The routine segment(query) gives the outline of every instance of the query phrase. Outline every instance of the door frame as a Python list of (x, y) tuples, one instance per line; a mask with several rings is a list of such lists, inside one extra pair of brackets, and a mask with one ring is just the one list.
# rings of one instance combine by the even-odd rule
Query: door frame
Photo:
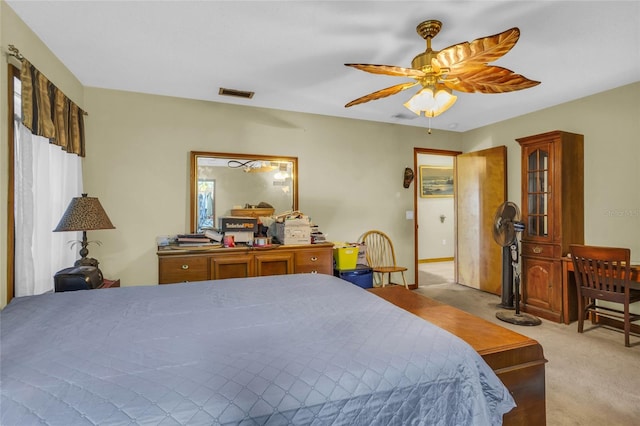
[[(414, 207), (413, 211), (414, 215), (414, 283), (410, 288), (416, 290), (419, 286), (419, 273), (418, 269), (419, 261), (419, 251), (418, 206), (419, 176), (418, 169), (419, 171), (418, 154), (449, 156), (453, 158), (454, 177), (456, 170), (456, 158), (463, 152), (457, 151), (414, 147), (413, 152), (414, 186), (413, 203)], [(454, 191), (454, 266), (457, 259), (457, 213), (455, 209), (455, 202), (457, 195)], [(454, 268), (456, 274), (457, 276), (457, 268)]]

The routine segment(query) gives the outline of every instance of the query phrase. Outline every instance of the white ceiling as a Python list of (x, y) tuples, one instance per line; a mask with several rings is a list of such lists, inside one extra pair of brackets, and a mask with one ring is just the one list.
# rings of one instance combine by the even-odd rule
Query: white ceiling
[[(428, 19), (439, 19), (444, 26), (431, 45), (436, 50), (519, 26), (521, 38), (512, 50), (495, 63), (542, 83), (534, 88), (505, 94), (458, 94), (458, 101), (450, 110), (431, 121), (431, 128), (458, 131), (465, 131), (635, 82), (640, 80), (640, 2), (636, 1), (215, 1), (28, 1), (6, 0), (10, 6), (85, 86), (123, 90), (424, 127), (428, 127), (428, 119), (418, 118), (401, 105), (417, 91), (412, 89), (384, 99), (346, 108), (344, 104), (365, 94), (408, 80), (400, 78), (371, 74), (343, 66), (347, 63), (372, 63), (409, 67), (413, 57), (425, 49), (425, 41), (414, 31), (417, 24)], [(256, 92), (252, 100), (218, 96), (219, 87)], [(28, 59), (30, 52), (20, 50)]]

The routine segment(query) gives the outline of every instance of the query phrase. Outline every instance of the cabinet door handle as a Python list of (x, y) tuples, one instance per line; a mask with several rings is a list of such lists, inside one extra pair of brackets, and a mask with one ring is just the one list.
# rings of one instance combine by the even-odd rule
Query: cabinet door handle
[(314, 256), (312, 258), (311, 256), (311, 261), (314, 262), (318, 260), (318, 257)]
[(539, 254), (542, 253), (543, 249), (541, 247), (537, 246), (532, 249), (532, 250), (535, 254)]
[(189, 269), (189, 265), (188, 264), (184, 264), (180, 267), (184, 270), (185, 270)]

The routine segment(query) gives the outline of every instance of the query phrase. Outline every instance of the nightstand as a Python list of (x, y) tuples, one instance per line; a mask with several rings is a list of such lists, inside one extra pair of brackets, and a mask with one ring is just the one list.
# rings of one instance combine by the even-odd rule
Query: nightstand
[(120, 280), (118, 279), (113, 280), (105, 279), (103, 280), (103, 284), (100, 286), (96, 288), (100, 289), (109, 288), (120, 287)]

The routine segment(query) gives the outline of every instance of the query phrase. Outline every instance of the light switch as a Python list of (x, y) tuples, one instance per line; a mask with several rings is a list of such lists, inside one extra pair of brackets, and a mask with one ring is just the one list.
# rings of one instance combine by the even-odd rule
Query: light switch
[(413, 220), (414, 218), (414, 212), (413, 210), (409, 210), (407, 211), (406, 212), (406, 220)]

